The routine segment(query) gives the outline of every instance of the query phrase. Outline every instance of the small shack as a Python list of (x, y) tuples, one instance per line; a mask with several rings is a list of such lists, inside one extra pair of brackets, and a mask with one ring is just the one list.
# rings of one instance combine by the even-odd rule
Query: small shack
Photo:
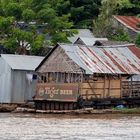
[[(72, 102), (77, 102), (79, 97), (85, 100), (112, 99), (135, 97), (140, 97), (140, 82), (136, 81), (132, 81), (132, 75), (140, 75), (140, 49), (133, 44), (114, 45), (104, 46), (89, 46), (77, 44), (57, 44), (52, 50), (44, 59), (37, 68), (36, 70), (39, 76), (39, 82), (37, 85), (37, 93), (35, 98), (35, 102), (40, 103), (46, 103), (43, 105), (44, 109), (48, 108), (55, 109), (53, 108), (65, 109), (73, 108), (70, 107)], [(49, 104), (51, 101), (51, 105)]]
[(35, 90), (34, 90), (37, 80), (37, 76), (35, 72), (35, 69), (40, 63), (43, 59), (43, 57), (34, 56), (18, 55), (5, 54), (1, 54), (0, 61), (0, 103), (24, 103), (29, 100), (32, 100), (32, 98), (35, 94)]
[(131, 38), (135, 38), (138, 33), (140, 33), (140, 18), (132, 16), (124, 16), (117, 15), (113, 16), (113, 18), (114, 26), (118, 27), (122, 27), (128, 34)]
[(79, 32), (78, 33), (73, 35), (74, 36), (68, 37), (68, 40), (72, 43), (74, 43), (77, 39), (79, 37), (85, 37), (90, 38), (94, 38), (94, 36), (92, 32), (90, 31), (92, 30), (86, 29), (75, 29)]

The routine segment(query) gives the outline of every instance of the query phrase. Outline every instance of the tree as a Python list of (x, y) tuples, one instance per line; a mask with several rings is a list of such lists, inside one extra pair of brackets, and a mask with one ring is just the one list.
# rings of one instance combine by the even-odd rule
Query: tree
[[(110, 0), (102, 0), (102, 5), (100, 10), (100, 14), (99, 14), (97, 19), (95, 20), (94, 20), (93, 24), (93, 28), (94, 32), (96, 35), (97, 36), (103, 37), (107, 37), (111, 39), (118, 40), (118, 39), (125, 41), (125, 38), (127, 42), (128, 40), (127, 34), (122, 30), (124, 29), (117, 29), (112, 27), (113, 23), (112, 20), (112, 16), (118, 13), (118, 11), (126, 7), (131, 7), (131, 4), (129, 0), (118, 0), (114, 1)], [(112, 37), (112, 36), (114, 33), (115, 31), (116, 36)]]
[(76, 28), (90, 28), (92, 25), (93, 18), (94, 19), (98, 16), (99, 12), (99, 8), (101, 4), (101, 0), (81, 0), (83, 1), (79, 0), (70, 0), (70, 10), (71, 18), (69, 18), (73, 21)]
[(22, 11), (21, 7), (18, 3), (14, 2), (12, 3), (8, 3), (5, 8), (5, 12), (6, 16), (12, 16), (16, 18), (18, 20), (22, 19), (21, 18)]
[(36, 50), (38, 49), (42, 46), (43, 40), (43, 36), (41, 35), (37, 35), (37, 34), (33, 32), (27, 31), (22, 30), (16, 27), (16, 24), (14, 18), (10, 17), (5, 17), (7, 18), (1, 17), (0, 18), (0, 35), (1, 41), (0, 43), (5, 45), (10, 51), (10, 52), (15, 53), (22, 54), (26, 54), (26, 51), (30, 49), (31, 49), (31, 52), (34, 52), (35, 55), (35, 48)]
[(127, 15), (136, 16), (140, 14), (140, 1), (138, 0), (129, 0), (130, 4), (128, 5), (130, 6), (124, 7), (117, 12), (121, 15)]
[(76, 30), (71, 29), (73, 26), (73, 22), (69, 22), (70, 14), (63, 14), (58, 11), (57, 11), (61, 4), (63, 0), (58, 0), (56, 1), (48, 1), (48, 3), (44, 4), (42, 4), (41, 8), (38, 7), (36, 11), (37, 15), (37, 22), (41, 23), (46, 24), (46, 26), (43, 31), (46, 35), (47, 34), (52, 37), (51, 44), (54, 44), (58, 42), (68, 42), (68, 41), (67, 37), (72, 35), (75, 31)]
[(128, 41), (129, 43), (130, 39), (128, 34), (125, 30), (124, 32), (124, 29), (120, 27), (118, 28), (111, 27), (110, 30), (108, 28), (107, 38), (111, 40), (120, 41)]
[[(65, 4), (62, 2), (65, 0), (50, 1), (52, 0), (44, 0), (40, 1), (36, 0), (24, 0), (20, 1), (14, 0), (1, 0), (0, 3), (1, 10), (0, 11), (0, 17), (1, 15), (0, 22), (0, 43), (3, 44), (14, 53), (24, 54), (30, 49), (31, 54), (37, 54), (38, 50), (46, 44), (50, 44), (53, 45), (54, 43), (61, 42), (67, 42), (67, 36), (68, 36), (72, 35), (73, 31), (74, 30), (69, 30), (73, 25), (73, 23), (69, 21), (70, 14), (63, 14), (62, 12), (58, 11), (58, 7), (61, 7), (61, 4)], [(51, 40), (47, 42), (46, 40), (45, 42), (45, 36), (47, 35), (51, 36)]]
[(31, 9), (25, 9), (22, 13), (23, 20), (26, 22), (29, 22), (34, 20), (35, 18), (35, 12)]

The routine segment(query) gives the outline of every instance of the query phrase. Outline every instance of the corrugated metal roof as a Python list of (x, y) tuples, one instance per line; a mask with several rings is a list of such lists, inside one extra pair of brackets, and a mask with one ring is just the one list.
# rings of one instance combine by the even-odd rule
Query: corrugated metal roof
[(124, 25), (128, 28), (129, 28), (136, 32), (140, 32), (140, 28), (136, 25), (140, 24), (140, 18), (132, 16), (114, 16), (115, 19)]
[(77, 39), (79, 37), (85, 37), (94, 38), (94, 36), (90, 30), (88, 29), (76, 29), (78, 30), (78, 34), (74, 34), (74, 36), (70, 37), (68, 37), (68, 40), (72, 43), (74, 43)]
[(96, 41), (108, 41), (108, 39), (106, 38), (95, 38), (91, 37), (93, 38), (89, 37), (80, 37), (73, 43), (76, 44), (77, 44), (79, 40), (83, 42), (82, 46), (83, 45), (92, 46), (94, 45)]
[(32, 70), (34, 71), (35, 69), (40, 63), (43, 59), (44, 57), (35, 56), (21, 55), (17, 55), (5, 54), (1, 54), (1, 57), (9, 64), (12, 69), (17, 70)]
[[(67, 45), (61, 44), (60, 46), (64, 49), (68, 56), (77, 64), (86, 71), (87, 74), (100, 73), (122, 74), (140, 74), (140, 59), (134, 53), (134, 51), (136, 51), (139, 56), (140, 56), (140, 49), (139, 49), (135, 47), (131, 45), (133, 44), (127, 45), (118, 46), (108, 47), (110, 46), (104, 47), (90, 47), (78, 45)], [(135, 50), (133, 49), (133, 52), (132, 49), (133, 48), (135, 48)]]
[(100, 41), (102, 40), (98, 41), (103, 45), (101, 46), (112, 46), (121, 45), (125, 45), (126, 47), (126, 44), (131, 44), (129, 42), (125, 41), (109, 41), (111, 40), (105, 41)]

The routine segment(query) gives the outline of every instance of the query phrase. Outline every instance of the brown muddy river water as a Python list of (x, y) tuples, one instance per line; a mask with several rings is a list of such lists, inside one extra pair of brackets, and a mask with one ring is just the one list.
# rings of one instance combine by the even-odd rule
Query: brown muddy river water
[(140, 116), (132, 115), (80, 115), (44, 115), (38, 114), (34, 115), (30, 114), (18, 114), (0, 113), (0, 140), (140, 140)]

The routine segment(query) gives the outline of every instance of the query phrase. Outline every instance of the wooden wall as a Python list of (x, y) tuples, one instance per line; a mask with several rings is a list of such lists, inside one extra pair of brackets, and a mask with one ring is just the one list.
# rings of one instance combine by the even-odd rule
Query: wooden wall
[(50, 72), (51, 73), (55, 72), (66, 73), (82, 73), (82, 69), (71, 59), (69, 57), (63, 49), (64, 48), (58, 47), (56, 49), (49, 57), (44, 63), (37, 71), (38, 73), (42, 73), (41, 74)]
[(85, 98), (91, 99), (89, 98), (105, 98), (109, 97), (114, 98), (119, 98), (121, 95), (121, 81), (118, 77), (118, 79), (101, 78), (103, 79), (98, 79), (97, 81), (93, 81), (87, 82), (82, 83), (81, 88), (81, 94), (85, 100)]

